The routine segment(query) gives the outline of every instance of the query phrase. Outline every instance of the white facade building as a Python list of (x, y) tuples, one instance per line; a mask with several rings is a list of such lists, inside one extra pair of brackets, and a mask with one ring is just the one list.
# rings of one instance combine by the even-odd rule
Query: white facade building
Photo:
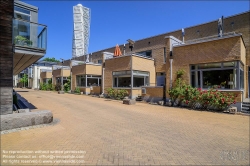
[[(34, 64), (27, 68), (17, 75), (16, 74), (13, 78), (13, 81), (14, 87), (27, 87), (33, 89), (39, 89), (41, 81), (40, 79), (40, 75), (41, 71), (47, 70), (48, 71), (52, 71), (52, 66), (57, 64), (57, 62), (37, 61), (39, 62), (34, 63)], [(21, 84), (20, 81), (20, 80), (24, 73), (28, 75), (28, 83), (25, 85)]]
[(73, 32), (73, 36), (72, 57), (77, 57), (88, 54), (88, 50), (90, 31), (90, 9), (81, 5), (82, 4), (77, 4), (79, 5), (73, 6), (73, 19), (74, 23)]

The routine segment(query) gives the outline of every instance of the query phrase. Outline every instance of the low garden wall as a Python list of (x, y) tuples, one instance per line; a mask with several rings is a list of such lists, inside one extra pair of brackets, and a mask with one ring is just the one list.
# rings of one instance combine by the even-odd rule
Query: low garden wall
[(19, 113), (10, 114), (6, 115), (1, 115), (1, 126), (0, 131), (13, 129), (16, 128), (31, 126), (35, 125), (46, 124), (51, 123), (53, 120), (53, 116), (52, 112), (47, 110), (43, 110), (43, 111)]
[[(157, 102), (163, 99), (163, 86), (145, 86), (143, 87), (142, 88), (142, 94), (141, 94), (143, 101), (150, 102)], [(145, 93), (143, 93), (143, 89), (145, 89), (145, 91), (144, 91)]]

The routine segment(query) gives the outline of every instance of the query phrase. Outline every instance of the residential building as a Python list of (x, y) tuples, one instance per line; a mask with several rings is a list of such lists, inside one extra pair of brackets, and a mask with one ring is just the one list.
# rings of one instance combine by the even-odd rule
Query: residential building
[(1, 105), (1, 114), (11, 114), (13, 111), (13, 101), (12, 97), (13, 87), (13, 75), (16, 75), (35, 62), (44, 56), (46, 52), (47, 36), (47, 26), (37, 23), (38, 17), (38, 8), (32, 5), (19, 1), (6, 0), (8, 1), (1, 1), (1, 23), (0, 27), (1, 31), (1, 41), (5, 41), (1, 45), (1, 52), (3, 56), (1, 54), (1, 62), (0, 66), (1, 68), (0, 85), (1, 97), (0, 95)]
[[(113, 53), (116, 47), (109, 48), (91, 53), (93, 54), (72, 58), (76, 61), (83, 61), (87, 64), (89, 62), (95, 64), (102, 63), (102, 88), (101, 92), (105, 94), (105, 89), (110, 87), (116, 89), (126, 89), (129, 93), (131, 98), (138, 96), (143, 96), (145, 100), (158, 100), (169, 97), (167, 92), (172, 86), (176, 76), (176, 72), (180, 69), (185, 70), (185, 81), (194, 87), (198, 87), (202, 89), (209, 89), (211, 85), (223, 85), (219, 90), (225, 92), (230, 92), (238, 94), (236, 106), (241, 110), (241, 104), (244, 99), (249, 97), (250, 91), (249, 78), (250, 72), (249, 33), (250, 27), (249, 21), (250, 11), (223, 18), (198, 25), (162, 34), (131, 42), (126, 43), (125, 46), (121, 45), (118, 47), (126, 53), (122, 56), (114, 57)], [(72, 69), (72, 79), (76, 79), (77, 75)], [(70, 66), (71, 61), (67, 60), (63, 64)], [(81, 84), (73, 84), (72, 91), (76, 87)], [(78, 69), (77, 73), (85, 71), (83, 70)], [(185, 32), (185, 36), (183, 36), (183, 29)], [(223, 25), (220, 21), (223, 19)]]
[(22, 86), (24, 85), (19, 83), (21, 78), (22, 78), (23, 74), (27, 74), (28, 76), (28, 82), (26, 86), (25, 87), (33, 89), (39, 89), (40, 85), (40, 83), (47, 82), (50, 77), (50, 79), (53, 78), (47, 74), (46, 77), (49, 77), (48, 79), (44, 78), (40, 79), (41, 76), (40, 75), (41, 72), (45, 72), (52, 73), (52, 66), (57, 64), (57, 62), (51, 62), (40, 60), (34, 63), (30, 66), (21, 72), (17, 75), (14, 76), (14, 87), (24, 87)]

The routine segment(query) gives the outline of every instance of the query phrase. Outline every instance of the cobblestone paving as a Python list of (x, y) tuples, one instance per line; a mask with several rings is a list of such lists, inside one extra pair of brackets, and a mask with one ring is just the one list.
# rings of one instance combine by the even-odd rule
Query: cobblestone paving
[[(78, 158), (72, 165), (249, 165), (249, 116), (226, 114), (159, 106), (140, 103), (136, 103), (136, 105), (123, 105), (121, 101), (110, 100), (82, 95), (64, 94), (59, 94), (51, 92), (28, 90), (24, 93), (22, 89), (16, 89), (20, 95), (21, 95), (38, 108), (32, 111), (43, 110), (52, 110), (55, 119), (59, 119), (58, 124), (35, 128), (8, 133), (1, 135), (1, 165), (7, 165), (13, 163), (13, 165), (40, 165), (45, 159), (48, 165), (70, 165), (69, 158), (63, 154), (56, 154), (64, 156), (64, 160), (53, 157), (48, 159), (40, 154), (48, 155), (50, 151), (85, 151), (84, 155), (84, 162)], [(33, 160), (38, 160), (40, 161), (32, 164), (26, 163), (21, 163), (21, 159), (26, 157), (18, 154), (21, 151), (32, 151), (33, 155), (36, 151), (45, 151), (37, 153)], [(10, 159), (10, 155), (13, 151), (17, 151), (14, 159)], [(76, 155), (75, 152), (71, 152), (72, 156)], [(28, 160), (32, 157), (28, 155)]]

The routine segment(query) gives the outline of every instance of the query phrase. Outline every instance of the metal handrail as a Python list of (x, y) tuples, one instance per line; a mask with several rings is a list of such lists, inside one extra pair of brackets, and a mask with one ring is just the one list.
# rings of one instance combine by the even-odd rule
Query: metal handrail
[[(214, 36), (209, 36), (201, 38), (194, 39), (192, 40), (188, 40), (183, 43), (180, 44), (180, 43), (173, 44), (173, 46), (185, 44), (189, 44), (197, 42), (206, 41), (206, 40), (219, 38), (221, 38), (217, 36), (219, 35), (212, 35)], [(234, 32), (230, 32), (228, 33), (224, 33), (222, 37), (233, 35), (237, 34)]]
[(43, 26), (47, 27), (47, 25), (37, 23), (28, 21), (23, 19), (15, 18), (13, 18), (13, 20), (17, 20), (29, 23), (31, 23)]

